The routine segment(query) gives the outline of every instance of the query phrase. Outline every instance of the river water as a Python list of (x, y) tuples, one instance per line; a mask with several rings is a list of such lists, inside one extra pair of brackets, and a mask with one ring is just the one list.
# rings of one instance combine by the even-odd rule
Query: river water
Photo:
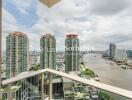
[(132, 69), (122, 69), (121, 66), (117, 65), (115, 62), (108, 60), (104, 59), (101, 54), (91, 54), (93, 53), (84, 55), (84, 61), (88, 67), (89, 68), (92, 70), (98, 75), (101, 82), (104, 83), (114, 86), (118, 87), (132, 91)]

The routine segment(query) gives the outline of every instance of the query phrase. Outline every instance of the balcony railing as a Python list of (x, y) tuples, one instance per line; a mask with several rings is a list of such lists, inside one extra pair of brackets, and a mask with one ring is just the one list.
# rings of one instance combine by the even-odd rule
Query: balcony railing
[[(51, 99), (58, 100), (80, 100), (81, 97), (81, 100), (91, 100), (94, 98), (99, 98), (96, 100), (132, 100), (132, 91), (130, 91), (116, 87), (108, 85), (92, 80), (87, 79), (77, 76), (62, 72), (51, 69), (46, 68), (46, 69), (35, 71), (24, 72), (13, 78), (2, 81), (2, 85), (8, 87), (7, 90), (7, 94), (5, 97), (7, 96), (7, 100), (13, 100), (14, 96), (12, 90), (12, 86), (18, 84), (20, 87), (21, 85), (20, 91), (16, 92), (18, 93), (15, 92), (15, 97), (17, 94), (16, 100), (53, 100)], [(61, 91), (62, 94), (55, 94), (54, 91), (58, 91), (58, 93), (60, 93)], [(63, 87), (59, 90), (59, 86)], [(38, 89), (36, 88), (35, 90), (35, 87), (38, 87)], [(31, 80), (35, 80), (36, 81), (31, 81)], [(34, 84), (29, 84), (32, 83)]]

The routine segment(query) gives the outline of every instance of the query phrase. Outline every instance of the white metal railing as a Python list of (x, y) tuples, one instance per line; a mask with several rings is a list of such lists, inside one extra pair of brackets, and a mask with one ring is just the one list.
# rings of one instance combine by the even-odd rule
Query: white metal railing
[(45, 73), (49, 73), (57, 75), (70, 79), (74, 81), (76, 81), (80, 83), (92, 86), (97, 88), (103, 90), (119, 95), (127, 98), (132, 99), (132, 91), (130, 91), (116, 87), (108, 85), (98, 82), (82, 78), (78, 76), (74, 76), (67, 73), (61, 72), (51, 69), (46, 68), (46, 69), (36, 71), (24, 72), (17, 76), (13, 78), (2, 81), (2, 85), (8, 85), (15, 82), (28, 78), (33, 76), (38, 75)]

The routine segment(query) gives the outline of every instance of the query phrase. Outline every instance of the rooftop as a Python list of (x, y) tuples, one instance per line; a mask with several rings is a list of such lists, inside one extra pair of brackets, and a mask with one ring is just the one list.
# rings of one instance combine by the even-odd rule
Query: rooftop
[(22, 36), (27, 38), (29, 36), (25, 33), (19, 32), (20, 31), (17, 31), (9, 33), (9, 36)]
[(41, 38), (46, 38), (44, 37), (50, 38), (54, 38), (54, 36), (53, 35), (48, 33), (49, 34), (42, 35)]
[(69, 38), (77, 38), (79, 36), (76, 34), (67, 34), (66, 37)]

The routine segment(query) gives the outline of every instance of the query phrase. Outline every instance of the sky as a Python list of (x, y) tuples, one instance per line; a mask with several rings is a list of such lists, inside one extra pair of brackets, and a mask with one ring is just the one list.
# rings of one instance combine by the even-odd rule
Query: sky
[(37, 0), (3, 0), (2, 13), (2, 24), (3, 50), (7, 49), (6, 48), (6, 37), (10, 32), (19, 31), (29, 35), (28, 36), (30, 41), (29, 44), (30, 50), (40, 50), (40, 39), (41, 35), (48, 33), (55, 35), (57, 42), (57, 50), (64, 50), (65, 42), (65, 35), (71, 33), (75, 33), (79, 35), (80, 42), (80, 46), (81, 50), (106, 50), (109, 46), (110, 43), (115, 43), (119, 49), (132, 49), (132, 0), (62, 0), (51, 8), (49, 8)]

